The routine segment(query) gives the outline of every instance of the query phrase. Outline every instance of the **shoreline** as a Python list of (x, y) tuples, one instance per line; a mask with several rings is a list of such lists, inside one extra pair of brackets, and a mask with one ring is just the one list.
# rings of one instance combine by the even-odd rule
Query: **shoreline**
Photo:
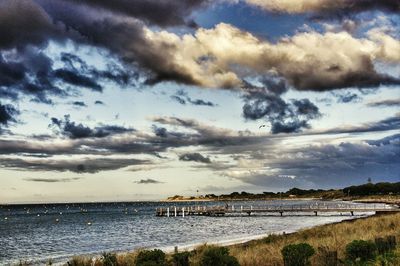
[[(148, 250), (155, 249), (159, 249), (170, 255), (174, 252), (175, 246), (177, 246), (179, 252), (186, 251), (192, 251), (201, 246), (206, 245), (214, 245), (228, 247), (236, 247), (245, 246), (258, 241), (272, 235), (286, 236), (300, 232), (300, 231), (312, 229), (318, 227), (339, 224), (351, 223), (355, 221), (381, 215), (382, 214), (365, 214), (346, 218), (340, 221), (329, 222), (296, 229), (294, 230), (283, 230), (271, 232), (263, 234), (242, 236), (243, 237), (232, 237), (232, 238), (214, 241), (200, 241), (192, 243), (179, 245), (180, 244), (176, 244), (165, 246), (147, 246), (135, 248), (130, 250), (126, 250), (122, 248), (118, 250), (107, 250), (106, 252), (114, 253), (122, 256), (137, 252), (144, 249)], [(22, 260), (33, 264), (30, 265), (41, 265), (51, 260), (53, 265), (64, 265), (74, 257), (89, 257), (94, 259), (101, 259), (101, 252), (96, 252), (83, 254), (67, 255), (48, 259), (44, 258), (39, 260), (29, 259)], [(301, 199), (281, 199), (290, 201), (295, 200), (299, 200)], [(12, 262), (8, 265), (14, 265), (19, 262)], [(310, 198), (303, 198), (302, 200), (310, 200)], [(280, 199), (270, 199), (271, 201)], [(332, 202), (337, 200), (328, 200)]]
[[(173, 255), (176, 246), (178, 248), (178, 252), (193, 251), (202, 246), (207, 245), (215, 246), (228, 247), (228, 248), (246, 246), (257, 241), (264, 239), (272, 235), (275, 236), (287, 236), (295, 234), (305, 230), (313, 229), (318, 227), (353, 222), (357, 220), (366, 219), (374, 216), (378, 216), (380, 214), (364, 214), (359, 216), (349, 217), (340, 221), (330, 222), (322, 224), (305, 227), (294, 230), (280, 230), (263, 234), (245, 236), (213, 241), (201, 241), (193, 243), (179, 245), (179, 244), (170, 245), (166, 246), (150, 246), (146, 247), (136, 248), (132, 250), (123, 250), (105, 251), (108, 252), (114, 253), (119, 256), (125, 256), (129, 254), (135, 253), (142, 250), (149, 250), (158, 249), (163, 251), (168, 255)], [(75, 257), (89, 257), (93, 260), (100, 259), (101, 257), (101, 253), (90, 253), (86, 254), (80, 254), (67, 257), (67, 256), (54, 260), (52, 265), (58, 265), (56, 266), (66, 265), (67, 261)], [(46, 261), (40, 261), (43, 263)]]

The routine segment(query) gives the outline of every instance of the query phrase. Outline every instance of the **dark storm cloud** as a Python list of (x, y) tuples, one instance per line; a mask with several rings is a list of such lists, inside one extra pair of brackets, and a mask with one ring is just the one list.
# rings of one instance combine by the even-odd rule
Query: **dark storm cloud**
[(52, 69), (53, 61), (41, 51), (39, 49), (32, 47), (26, 47), (13, 54), (5, 56), (0, 50), (0, 96), (10, 99), (14, 101), (18, 100), (21, 96), (26, 95), (31, 97), (32, 101), (48, 104), (53, 103), (47, 96), (65, 96), (67, 93), (54, 84), (52, 80)]
[[(63, 36), (68, 37), (76, 42), (84, 43), (101, 48), (105, 48), (118, 58), (123, 60), (132, 69), (139, 68), (147, 78), (146, 84), (152, 84), (166, 80), (191, 84), (195, 83), (190, 74), (180, 66), (169, 61), (172, 55), (176, 50), (175, 46), (164, 43), (153, 43), (145, 37), (143, 21), (131, 19), (125, 19), (108, 12), (99, 12), (99, 8), (94, 8), (90, 5), (82, 5), (75, 2), (61, 0), (56, 2), (45, 0), (37, 0), (40, 5), (55, 22), (64, 25), (68, 33), (75, 33), (70, 36)], [(171, 14), (163, 12), (167, 18), (171, 18)], [(180, 6), (186, 6), (184, 4), (176, 2)], [(130, 4), (136, 5), (132, 1)]]
[(157, 137), (164, 138), (182, 138), (187, 137), (190, 135), (179, 132), (169, 131), (164, 127), (159, 127), (155, 125), (153, 125), (152, 128), (154, 133)]
[(47, 171), (64, 172), (68, 171), (76, 173), (89, 173), (93, 174), (102, 171), (106, 171), (115, 170), (130, 166), (137, 165), (147, 164), (150, 162), (146, 160), (128, 159), (108, 158), (104, 157), (104, 158), (83, 159), (75, 160), (74, 159), (68, 160), (42, 159), (34, 158), (35, 159), (27, 158), (2, 158), (0, 163), (2, 167), (18, 170), (29, 171)]
[(6, 104), (4, 105), (0, 103), (0, 127), (3, 126), (7, 126), (10, 122), (14, 122), (16, 121), (15, 116), (19, 113), (17, 109), (15, 109), (12, 105)]
[(389, 100), (376, 101), (368, 103), (367, 106), (372, 107), (400, 107), (400, 99), (387, 99)]
[(168, 136), (168, 132), (166, 128), (162, 127), (153, 126), (153, 132), (154, 132), (156, 136), (163, 138), (166, 138)]
[(176, 95), (172, 95), (171, 97), (170, 95), (170, 98), (179, 103), (183, 105), (186, 105), (186, 101), (185, 99), (181, 97)]
[(274, 169), (273, 174), (269, 172), (264, 173), (260, 173), (256, 171), (248, 171), (248, 173), (242, 176), (236, 176), (223, 172), (225, 175), (236, 178), (242, 181), (253, 185), (271, 188), (290, 188), (295, 186), (303, 188), (334, 188), (338, 186), (348, 185), (366, 182), (368, 178), (389, 181), (398, 181), (400, 177), (400, 162), (399, 135), (394, 135), (380, 140), (351, 143), (345, 142), (338, 144), (329, 144), (319, 143), (315, 145), (308, 145), (307, 149), (301, 148), (293, 148), (283, 149), (278, 145), (272, 150), (265, 150), (260, 153), (253, 151), (255, 155), (252, 160), (261, 160), (269, 169)]
[(87, 107), (86, 103), (82, 101), (76, 101), (71, 103), (73, 104), (71, 105), (78, 107)]
[(25, 79), (25, 73), (26, 69), (24, 65), (16, 62), (9, 62), (11, 63), (6, 62), (2, 55), (0, 53), (0, 86), (8, 86), (13, 85), (22, 81)]
[(132, 80), (134, 80), (138, 78), (137, 74), (131, 70), (125, 70), (113, 63), (108, 63), (105, 70), (99, 70), (95, 68), (90, 66), (82, 59), (79, 56), (69, 53), (62, 52), (61, 55), (61, 61), (65, 63), (67, 69), (75, 73), (85, 73), (85, 75), (92, 77), (93, 80), (101, 80), (110, 81), (121, 86), (125, 86), (130, 85)]
[(399, 146), (400, 148), (400, 134), (395, 134), (397, 135), (393, 135), (377, 140), (369, 140), (366, 142), (370, 145), (380, 146), (385, 145), (392, 145)]
[(211, 163), (211, 162), (210, 158), (206, 157), (199, 153), (187, 153), (179, 156), (179, 160), (184, 161), (192, 161), (201, 163), (205, 163), (207, 164)]
[(201, 99), (196, 99), (192, 100), (190, 97), (188, 100), (192, 105), (203, 106), (215, 107), (216, 105), (216, 104), (210, 101), (206, 101)]
[(280, 81), (275, 82), (271, 81), (267, 83), (264, 81), (268, 87), (257, 87), (250, 84), (244, 89), (246, 93), (244, 96), (245, 104), (243, 107), (243, 117), (250, 120), (255, 120), (264, 119), (270, 123), (271, 127), (271, 133), (275, 134), (282, 133), (295, 133), (300, 132), (304, 129), (310, 128), (309, 121), (321, 117), (319, 110), (319, 108), (308, 99), (294, 100), (287, 102), (281, 98), (281, 94), (287, 90), (285, 85)]
[(71, 116), (67, 115), (62, 120), (55, 118), (51, 118), (52, 126), (54, 126), (59, 130), (61, 134), (68, 137), (72, 139), (93, 138), (102, 138), (118, 134), (122, 134), (135, 131), (132, 129), (119, 126), (111, 125), (104, 125), (93, 128), (87, 127), (80, 123), (79, 124), (69, 120)]
[(75, 177), (77, 178), (27, 178), (23, 179), (26, 181), (33, 182), (52, 183), (63, 183), (75, 181), (82, 179), (79, 177)]
[(350, 16), (354, 14), (369, 11), (373, 11), (378, 10), (386, 12), (396, 13), (400, 12), (400, 0), (378, 0), (380, 1), (372, 0), (347, 0), (343, 6), (338, 5), (335, 9), (335, 4), (333, 3), (331, 9), (330, 7), (324, 8), (322, 7), (320, 12), (315, 18), (327, 18), (337, 17), (342, 18), (340, 17)]
[(337, 79), (324, 79), (314, 75), (310, 75), (313, 71), (311, 68), (303, 72), (297, 72), (285, 74), (285, 76), (296, 89), (304, 91), (316, 91), (318, 92), (329, 91), (337, 89), (356, 88), (374, 88), (385, 85), (389, 86), (400, 85), (400, 79), (385, 74), (377, 73), (374, 66), (372, 59), (368, 57), (369, 58), (364, 58), (364, 62), (362, 71), (350, 72), (338, 75)]
[[(117, 160), (113, 161), (109, 157), (109, 164), (103, 162), (102, 157), (106, 158), (111, 155), (116, 156), (137, 155), (141, 154), (154, 155), (176, 148), (195, 147), (212, 154), (246, 156), (250, 155), (259, 160), (267, 161), (272, 164), (275, 160), (283, 161), (287, 159), (276, 154), (284, 154), (289, 147), (282, 148), (281, 142), (283, 135), (256, 135), (246, 131), (235, 131), (216, 127), (190, 119), (185, 119), (174, 117), (155, 117), (153, 121), (164, 126), (153, 126), (154, 134), (133, 131), (129, 134), (121, 135), (110, 134), (107, 138), (92, 137), (84, 138), (71, 138), (71, 132), (64, 132), (68, 139), (54, 141), (48, 137), (40, 138), (29, 138), (25, 141), (17, 140), (0, 140), (0, 153), (4, 156), (12, 154), (19, 158), (0, 158), (1, 167), (19, 170), (32, 170), (90, 172), (108, 170), (114, 162), (117, 169), (128, 166), (130, 162)], [(348, 128), (344, 127), (322, 132), (311, 132), (304, 135), (318, 134), (360, 133), (391, 130), (400, 128), (399, 117), (392, 117), (381, 121), (373, 122), (356, 127)], [(200, 154), (202, 156), (184, 156), (185, 159), (194, 159), (203, 163), (214, 171), (223, 171), (228, 170), (233, 166), (212, 161)], [(91, 128), (69, 121), (74, 126), (69, 126), (73, 132), (76, 127), (85, 133), (77, 136), (93, 136), (97, 128)], [(300, 165), (303, 157), (311, 156), (296, 150), (287, 160), (297, 158)], [(67, 119), (60, 120), (56, 119), (52, 122), (62, 133)], [(75, 159), (77, 155), (97, 156), (89, 163), (81, 159)], [(57, 155), (69, 156), (68, 162), (56, 160)], [(300, 113), (308, 112), (302, 103), (298, 106)], [(399, 139), (382, 140), (382, 142), (394, 144)], [(185, 130), (167, 131), (167, 127), (177, 127)], [(284, 165), (275, 164), (276, 168), (283, 169)], [(148, 165), (150, 162), (141, 162), (136, 165)], [(377, 142), (369, 145), (376, 146), (383, 145)], [(270, 157), (265, 157), (264, 151), (268, 151)], [(298, 134), (293, 137), (301, 137), (303, 134)], [(286, 174), (295, 175), (294, 171)], [(115, 132), (113, 129), (106, 132)], [(326, 150), (320, 153), (329, 152)]]
[(357, 126), (347, 126), (332, 129), (321, 132), (323, 134), (330, 134), (353, 133), (357, 133), (376, 132), (393, 130), (400, 129), (400, 113), (399, 113), (394, 116), (381, 120), (367, 123)]
[(105, 10), (137, 18), (156, 25), (163, 26), (175, 26), (187, 24), (191, 27), (195, 25), (193, 21), (187, 19), (193, 11), (202, 7), (211, 2), (210, 0), (187, 0), (183, 1), (169, 0), (165, 0), (161, 1), (157, 0), (134, 0), (136, 1), (122, 0), (111, 1), (105, 0), (88, 0), (84, 1), (78, 0), (71, 0), (75, 2), (81, 3), (95, 7), (101, 8)]
[(170, 98), (179, 103), (183, 105), (186, 105), (186, 103), (189, 103), (193, 105), (200, 106), (205, 106), (214, 107), (218, 105), (214, 103), (213, 102), (200, 99), (193, 99), (190, 97), (188, 95), (185, 91), (181, 90), (174, 95), (170, 96)]
[(63, 69), (58, 69), (54, 71), (54, 76), (59, 79), (66, 83), (77, 86), (84, 87), (97, 91), (101, 92), (103, 90), (102, 86), (98, 84), (95, 80), (89, 77), (85, 76), (82, 75), (71, 70)]
[[(65, 96), (73, 92), (61, 89), (57, 86), (60, 82), (97, 91), (102, 91), (102, 86), (98, 81), (111, 81), (124, 86), (129, 85), (131, 80), (138, 76), (130, 70), (124, 70), (114, 64), (108, 64), (105, 70), (99, 70), (88, 66), (81, 58), (62, 52), (61, 61), (65, 63), (66, 68), (53, 69), (53, 60), (44, 54), (43, 50), (50, 40), (59, 41), (71, 39), (77, 42), (86, 42), (90, 34), (90, 26), (84, 23), (92, 23), (87, 19), (75, 19), (75, 11), (80, 11), (72, 8), (70, 13), (64, 15), (71, 20), (62, 21), (46, 10), (35, 1), (25, 0), (4, 0), (0, 4), (0, 96), (15, 100), (24, 95), (32, 96), (32, 101), (41, 103), (52, 104), (48, 96)], [(62, 7), (61, 2), (48, 4), (61, 12)], [(74, 25), (80, 25), (89, 32), (80, 32), (74, 29)], [(68, 25), (72, 21), (77, 24)], [(80, 63), (80, 68), (75, 66)]]
[(32, 44), (41, 46), (47, 42), (49, 38), (55, 38), (59, 35), (61, 31), (58, 26), (54, 24), (50, 16), (36, 2), (29, 0), (4, 0), (0, 2), (0, 49), (11, 49), (16, 47), (18, 48), (26, 45), (27, 44)]
[(158, 180), (147, 178), (149, 179), (142, 179), (138, 181), (133, 182), (135, 183), (138, 184), (160, 184), (164, 182), (156, 181)]
[(358, 102), (362, 99), (361, 98), (358, 94), (349, 92), (342, 94), (336, 93), (333, 95), (337, 98), (337, 102), (340, 103), (345, 103)]

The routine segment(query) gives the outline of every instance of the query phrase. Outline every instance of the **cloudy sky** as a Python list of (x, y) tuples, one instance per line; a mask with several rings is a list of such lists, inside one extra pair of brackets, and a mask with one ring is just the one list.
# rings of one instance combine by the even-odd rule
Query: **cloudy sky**
[(394, 0), (165, 0), (0, 0), (0, 203), (37, 202), (96, 201), (162, 199), (174, 194), (189, 195), (213, 193), (280, 191), (293, 187), (308, 188), (335, 188), (372, 181), (400, 181), (400, 0)]

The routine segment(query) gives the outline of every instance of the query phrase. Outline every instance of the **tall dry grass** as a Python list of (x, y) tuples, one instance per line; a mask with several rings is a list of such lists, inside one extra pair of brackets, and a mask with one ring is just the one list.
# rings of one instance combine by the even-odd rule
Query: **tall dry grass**
[(309, 229), (303, 230), (293, 234), (270, 237), (262, 240), (252, 241), (244, 245), (237, 245), (229, 247), (231, 254), (236, 257), (242, 266), (266, 266), (283, 265), (283, 260), (281, 254), (281, 250), (284, 246), (289, 244), (305, 242), (311, 245), (316, 249), (317, 253), (312, 259), (312, 265), (323, 265), (323, 250), (338, 251), (338, 258), (344, 258), (345, 246), (352, 241), (356, 239), (367, 240), (373, 240), (377, 237), (383, 237), (391, 235), (395, 235), (398, 240), (400, 239), (400, 214), (391, 214), (389, 215), (383, 215), (349, 221), (333, 224), (320, 226)]

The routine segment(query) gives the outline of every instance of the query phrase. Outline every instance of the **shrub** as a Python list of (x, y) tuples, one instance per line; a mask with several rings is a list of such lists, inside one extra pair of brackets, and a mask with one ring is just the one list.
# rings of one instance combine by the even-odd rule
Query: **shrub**
[(396, 247), (396, 240), (395, 236), (389, 236), (385, 238), (375, 238), (375, 243), (378, 254), (382, 254), (381, 255), (389, 252), (395, 249)]
[(315, 252), (314, 248), (310, 245), (306, 243), (300, 243), (298, 244), (291, 244), (284, 247), (281, 251), (283, 257), (284, 263), (285, 266), (303, 266), (310, 265), (310, 261), (309, 260), (311, 256), (315, 254)]
[(347, 259), (353, 262), (358, 261), (356, 260), (364, 261), (364, 262), (372, 259), (375, 257), (376, 247), (375, 243), (371, 241), (358, 240), (354, 240), (346, 246), (346, 259)]
[(175, 266), (189, 266), (189, 262), (190, 252), (183, 252), (179, 253), (176, 253), (172, 255), (173, 262)]
[(397, 244), (396, 239), (397, 238), (393, 235), (389, 236), (388, 235), (387, 239), (389, 246), (390, 249), (392, 250), (396, 249)]
[(202, 255), (200, 263), (201, 266), (211, 266), (209, 265), (216, 266), (239, 266), (239, 264), (236, 258), (232, 256), (229, 255), (229, 250), (225, 247), (214, 247), (210, 246), (205, 249)]
[(386, 239), (382, 238), (375, 238), (375, 243), (378, 254), (384, 254), (390, 251), (390, 245), (388, 241)]
[(155, 250), (145, 250), (140, 252), (137, 257), (135, 263), (136, 266), (166, 266), (167, 264), (166, 265), (165, 253), (162, 251), (158, 249), (153, 249)]
[(110, 253), (104, 252), (101, 259), (103, 263), (104, 266), (118, 266), (118, 264), (117, 257), (115, 253)]

